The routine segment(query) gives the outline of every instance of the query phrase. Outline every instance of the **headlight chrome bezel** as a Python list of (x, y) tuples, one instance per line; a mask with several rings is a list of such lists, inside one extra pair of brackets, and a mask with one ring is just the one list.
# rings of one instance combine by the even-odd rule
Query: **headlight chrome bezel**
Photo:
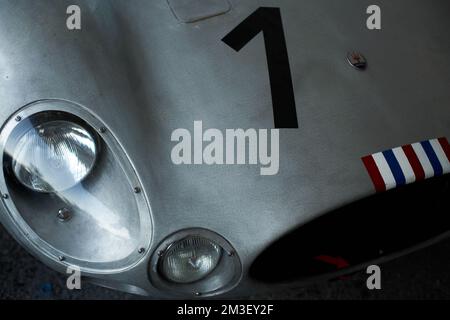
[[(120, 260), (110, 262), (89, 262), (68, 256), (45, 241), (27, 224), (9, 193), (8, 178), (4, 169), (0, 173), (0, 183), (1, 201), (5, 209), (5, 215), (0, 216), (0, 219), (11, 234), (32, 253), (54, 268), (64, 272), (67, 266), (78, 266), (83, 273), (95, 275), (116, 273), (127, 270), (140, 263), (145, 257), (150, 247), (153, 235), (153, 225), (151, 209), (146, 195), (143, 191), (139, 193), (131, 192), (134, 196), (139, 210), (140, 228), (139, 248), (125, 258)], [(23, 107), (9, 118), (1, 129), (0, 142), (0, 152), (2, 164), (5, 159), (5, 149), (12, 133), (19, 123), (36, 114), (48, 112), (59, 112), (74, 116), (84, 121), (102, 140), (111, 150), (118, 159), (123, 170), (132, 185), (137, 186), (143, 186), (126, 152), (113, 135), (100, 120), (83, 107), (72, 102), (56, 99), (47, 99), (33, 102)], [(36, 192), (29, 189), (28, 192)], [(137, 250), (141, 247), (145, 250)]]

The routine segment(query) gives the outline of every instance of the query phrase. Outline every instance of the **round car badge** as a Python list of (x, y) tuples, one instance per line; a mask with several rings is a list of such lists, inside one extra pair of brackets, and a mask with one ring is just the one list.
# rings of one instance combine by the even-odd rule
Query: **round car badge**
[(361, 53), (352, 51), (354, 52), (349, 52), (347, 55), (347, 61), (354, 67), (360, 70), (364, 70), (367, 66), (367, 61), (366, 59)]

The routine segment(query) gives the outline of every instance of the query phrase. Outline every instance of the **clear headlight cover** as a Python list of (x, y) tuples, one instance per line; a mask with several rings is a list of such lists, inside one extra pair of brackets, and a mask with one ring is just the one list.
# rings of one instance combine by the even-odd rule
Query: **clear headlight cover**
[(196, 236), (190, 236), (175, 243), (168, 249), (163, 258), (161, 266), (161, 271), (164, 277), (168, 280), (177, 283), (190, 283), (198, 281), (209, 275), (217, 266), (222, 256), (222, 248), (218, 245), (211, 241), (202, 237)]
[(0, 218), (14, 234), (19, 235), (30, 250), (59, 264), (75, 265), (85, 272), (111, 272), (128, 268), (144, 257), (150, 244), (152, 233), (151, 214), (142, 185), (126, 153), (110, 131), (106, 130), (103, 123), (83, 108), (70, 102), (55, 100), (43, 100), (24, 107), (5, 124), (0, 135), (0, 151), (3, 161), (3, 168), (0, 172), (0, 190), (8, 195), (2, 200), (9, 212)]
[(56, 192), (68, 189), (76, 185), (88, 175), (94, 166), (97, 155), (97, 145), (93, 136), (85, 129), (79, 125), (72, 122), (59, 120), (46, 122), (32, 127), (19, 138), (13, 153), (12, 169), (16, 177), (22, 184), (35, 191), (42, 192)]

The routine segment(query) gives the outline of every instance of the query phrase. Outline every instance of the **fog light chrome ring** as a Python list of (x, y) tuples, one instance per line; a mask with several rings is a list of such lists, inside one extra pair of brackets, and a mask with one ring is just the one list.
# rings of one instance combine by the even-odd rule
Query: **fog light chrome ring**
[[(242, 266), (238, 254), (229, 242), (224, 238), (216, 233), (206, 229), (198, 228), (180, 230), (162, 241), (156, 248), (151, 258), (149, 265), (149, 276), (150, 280), (155, 287), (167, 293), (168, 292), (185, 297), (207, 297), (222, 294), (232, 289), (238, 284), (242, 276)], [(167, 253), (171, 251), (177, 244), (187, 239), (195, 237), (208, 240), (216, 245), (221, 247), (222, 256), (213, 270), (197, 281), (189, 283), (181, 283), (172, 281), (165, 276), (161, 269), (162, 265)]]

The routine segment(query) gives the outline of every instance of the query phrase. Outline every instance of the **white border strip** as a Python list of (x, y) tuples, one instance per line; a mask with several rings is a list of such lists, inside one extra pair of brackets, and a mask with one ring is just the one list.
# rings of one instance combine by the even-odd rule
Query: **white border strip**
[(405, 177), (406, 183), (407, 185), (416, 181), (416, 177), (414, 173), (413, 169), (409, 161), (404, 152), (403, 148), (399, 147), (392, 150), (398, 162)]
[(424, 170), (425, 174), (425, 179), (429, 178), (434, 177), (434, 170), (426, 153), (421, 144), (422, 143), (414, 143), (410, 146), (412, 146)]
[(383, 154), (381, 152), (379, 153), (373, 154), (372, 156), (381, 174), (385, 184), (387, 190), (392, 189), (396, 187), (396, 183), (395, 179), (387, 162)]

